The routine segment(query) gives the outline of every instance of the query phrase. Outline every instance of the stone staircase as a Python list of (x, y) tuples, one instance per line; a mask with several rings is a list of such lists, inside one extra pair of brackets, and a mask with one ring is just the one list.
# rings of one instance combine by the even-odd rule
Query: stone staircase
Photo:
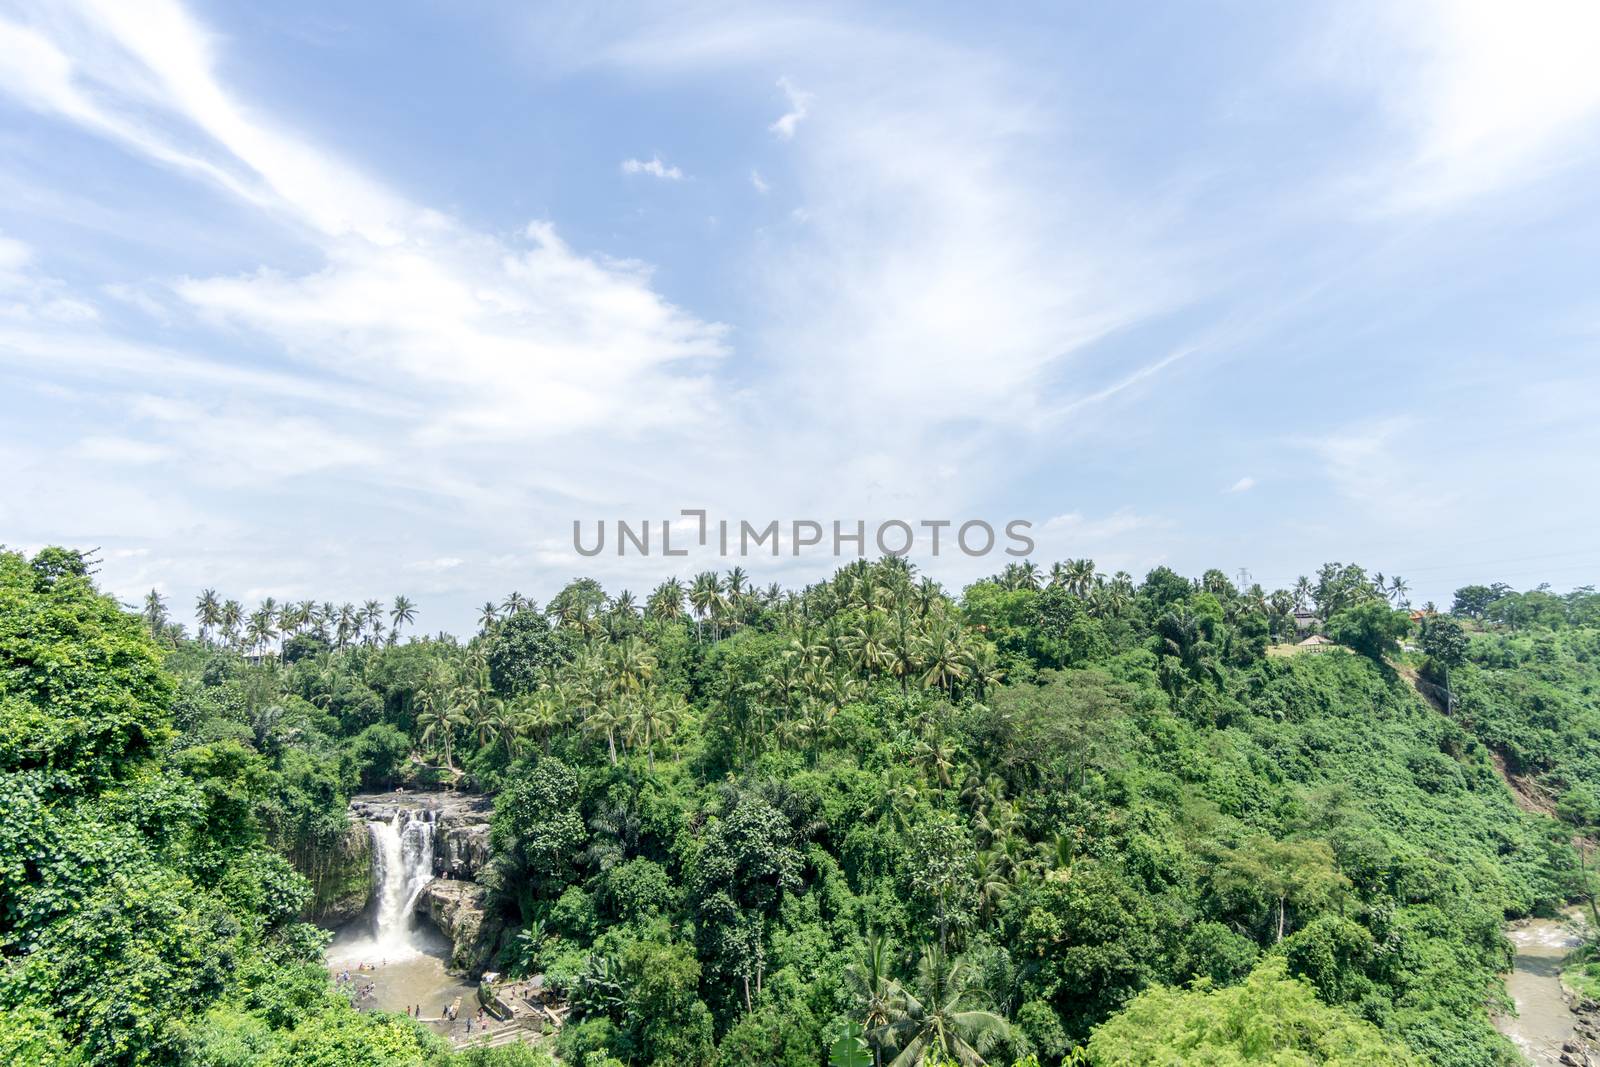
[(492, 1023), (485, 1029), (474, 1031), (470, 1036), (453, 1032), (450, 1036), (453, 1047), (458, 1049), (469, 1048), (495, 1048), (515, 1044), (536, 1045), (544, 1036), (541, 1027), (531, 1021), (514, 1019), (509, 1021)]
[(516, 1043), (533, 1044), (548, 1036), (553, 1037), (561, 1029), (571, 1009), (562, 1003), (551, 1004), (547, 999), (542, 976), (518, 981), (496, 982), (491, 974), (489, 978), (490, 1000), (484, 1005), (491, 1014), (491, 1021), (470, 1034), (452, 1029), (448, 1035), (456, 1048), (479, 1047), (492, 1048)]

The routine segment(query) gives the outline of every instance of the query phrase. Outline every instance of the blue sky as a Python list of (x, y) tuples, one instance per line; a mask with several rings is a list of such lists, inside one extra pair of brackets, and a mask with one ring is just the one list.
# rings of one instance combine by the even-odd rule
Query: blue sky
[[(1408, 3), (927, 6), (272, 4), (81, 1), (0, 6), (0, 543), (100, 545), (106, 585), (129, 600), (154, 585), (186, 608), (202, 585), (242, 599), (414, 597), (425, 628), (467, 629), (477, 604), (515, 589), (543, 598), (579, 572), (641, 592), (673, 570), (664, 559), (579, 559), (569, 545), (573, 518), (664, 518), (692, 506), (729, 518), (1031, 519), (1043, 561), (1090, 554), (1106, 569), (1244, 567), (1270, 587), (1336, 558), (1407, 576), (1419, 601), (1475, 579), (1574, 586), (1600, 578), (1596, 463), (1600, 455), (1600, 15), (1591, 3)], [(832, 559), (743, 560), (759, 580), (803, 581), (832, 570)], [(945, 557), (924, 568), (955, 587), (1004, 563)]]

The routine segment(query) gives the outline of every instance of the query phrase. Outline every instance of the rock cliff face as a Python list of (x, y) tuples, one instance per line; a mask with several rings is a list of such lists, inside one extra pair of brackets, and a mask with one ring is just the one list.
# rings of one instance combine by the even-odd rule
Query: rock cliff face
[(472, 809), (441, 812), (437, 832), (437, 845), (435, 855), (435, 873), (442, 877), (464, 880), (476, 879), (487, 865), (490, 854), (489, 840), (490, 834), (488, 809)]
[(492, 956), (501, 928), (496, 918), (486, 913), (487, 889), (473, 882), (448, 878), (438, 878), (426, 886), (418, 898), (416, 909), (451, 940), (453, 948), (449, 964), (451, 968), (467, 972), (479, 972)]
[(326, 846), (296, 852), (291, 858), (295, 866), (312, 883), (313, 895), (304, 917), (309, 921), (328, 926), (336, 926), (356, 918), (366, 907), (373, 893), (373, 861), (370, 835), (364, 822), (353, 822)]
[(390, 819), (398, 808), (425, 813), (435, 823), (434, 873), (441, 878), (468, 880), (478, 877), (489, 860), (489, 822), (492, 806), (488, 798), (458, 793), (392, 793), (360, 795), (352, 799), (350, 809), (353, 817), (361, 820)]

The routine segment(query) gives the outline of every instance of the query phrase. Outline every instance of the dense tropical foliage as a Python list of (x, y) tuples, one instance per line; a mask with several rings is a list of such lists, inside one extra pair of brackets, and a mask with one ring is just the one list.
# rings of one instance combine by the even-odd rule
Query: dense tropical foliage
[[(418, 637), (412, 601), (242, 606), (206, 590), (195, 606), (193, 640), (154, 591), (137, 613), (97, 594), (78, 554), (49, 548), (32, 558), (0, 553), (0, 1053), (25, 1063), (370, 1064), (534, 1062), (532, 1050), (453, 1054), (408, 1018), (355, 1012), (319, 966), (326, 935), (305, 923), (307, 859), (343, 833), (350, 794), (397, 785), (482, 791), (495, 797), (489, 883), (506, 922), (497, 967), (543, 975), (574, 1007), (554, 1049), (569, 1064), (1296, 1063), (1514, 1064), (1515, 1054), (1489, 1023), (1510, 953), (1501, 924), (1583, 897), (1588, 875), (1573, 838), (1600, 823), (1600, 598), (1468, 586), (1447, 614), (1407, 611), (1405, 582), (1338, 563), (1275, 593), (1212, 570), (1194, 581), (1159, 566), (1139, 581), (1073, 560), (1042, 571), (1024, 562), (953, 597), (902, 559), (855, 563), (799, 592), (757, 587), (741, 569), (664, 582), (642, 600), (579, 579), (539, 606), (518, 593), (485, 605), (472, 638)], [(1300, 651), (1308, 625), (1340, 642), (1329, 652)]]

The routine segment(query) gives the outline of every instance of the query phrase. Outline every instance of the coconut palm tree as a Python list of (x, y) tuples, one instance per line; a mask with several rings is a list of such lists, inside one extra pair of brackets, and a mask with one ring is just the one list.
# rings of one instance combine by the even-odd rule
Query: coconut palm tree
[(607, 667), (613, 691), (626, 696), (636, 696), (643, 693), (654, 675), (657, 663), (646, 642), (637, 636), (630, 636), (613, 646), (607, 661)]
[(833, 663), (834, 649), (825, 632), (815, 626), (807, 625), (801, 628), (791, 640), (782, 654), (793, 660), (802, 667), (828, 668)]
[(600, 619), (601, 629), (611, 641), (616, 642), (638, 630), (639, 611), (634, 595), (628, 589), (623, 589), (607, 602), (606, 609)]
[(779, 729), (785, 741), (792, 741), (805, 745), (811, 764), (815, 766), (820, 749), (832, 725), (837, 709), (815, 695), (808, 695), (801, 701), (798, 714), (781, 724)]
[(1036, 589), (1039, 584), (1039, 571), (1037, 566), (1029, 559), (1021, 563), (1007, 564), (1000, 576), (1000, 585), (1009, 590)]
[[(707, 571), (696, 576), (688, 592), (689, 603), (697, 621), (696, 630), (700, 637), (702, 624), (708, 617), (715, 620), (727, 605), (723, 595), (724, 586), (722, 580), (715, 572)], [(713, 634), (714, 640), (719, 636), (714, 627)]]
[(778, 707), (788, 707), (795, 689), (801, 684), (803, 670), (796, 660), (784, 654), (780, 654), (772, 663), (763, 681), (764, 691)]
[(684, 617), (685, 588), (677, 578), (673, 577), (661, 583), (650, 595), (647, 601), (647, 612), (653, 619), (663, 622), (671, 622)]
[(500, 618), (500, 609), (493, 601), (487, 601), (480, 610), (480, 629), (486, 632), (492, 629)]
[(963, 651), (960, 645), (959, 632), (939, 628), (922, 640), (921, 655), (923, 667), (922, 682), (924, 686), (937, 686), (953, 696), (955, 684), (966, 676), (966, 669), (963, 662)]
[(893, 659), (889, 629), (881, 612), (873, 612), (862, 617), (850, 639), (857, 668), (870, 678), (889, 666)]
[(728, 573), (726, 585), (730, 600), (736, 601), (745, 595), (748, 581), (748, 573), (740, 566), (735, 566)]
[(548, 756), (552, 734), (568, 720), (567, 704), (558, 690), (542, 689), (522, 696), (517, 703), (520, 724), (526, 730), (537, 734), (540, 738), (542, 751)]
[(668, 738), (688, 711), (681, 697), (645, 697), (634, 700), (628, 724), (628, 733), (637, 744), (641, 744), (646, 752), (648, 769), (654, 770), (653, 753), (655, 741)]
[(446, 769), (453, 773), (453, 743), (455, 730), (466, 727), (470, 724), (461, 707), (452, 701), (450, 693), (440, 685), (431, 685), (418, 695), (419, 710), (416, 723), (421, 727), (420, 743), (425, 746), (433, 742), (439, 746), (435, 751), (443, 755)]
[(976, 853), (973, 871), (976, 886), (980, 917), (985, 924), (992, 919), (999, 905), (1011, 891), (1011, 883), (1007, 875), (1007, 860), (1003, 855), (990, 851)]
[(277, 610), (277, 626), (285, 641), (295, 636), (298, 632), (300, 624), (298, 606), (292, 602), (286, 602)]
[(315, 631), (326, 642), (330, 635), (330, 628), (335, 622), (338, 616), (338, 608), (331, 602), (323, 602), (313, 615)]
[(930, 733), (929, 736), (918, 742), (912, 756), (912, 761), (921, 766), (928, 777), (936, 781), (940, 787), (947, 789), (952, 785), (955, 760), (958, 755), (957, 747), (948, 739), (940, 736), (936, 733)]
[(145, 597), (142, 615), (149, 631), (154, 636), (158, 636), (166, 622), (167, 614), (165, 598), (153, 587)]
[(986, 1062), (981, 1052), (993, 1039), (1007, 1035), (1008, 1024), (994, 1012), (965, 1006), (974, 999), (970, 971), (962, 961), (947, 962), (942, 951), (932, 947), (924, 952), (919, 970), (917, 993), (899, 985), (892, 1001), (890, 1021), (869, 1031), (868, 1038), (875, 1044), (898, 1051), (888, 1067), (918, 1067), (936, 1055), (964, 1067), (980, 1067)]
[(244, 615), (242, 606), (238, 601), (230, 599), (224, 602), (220, 611), (220, 631), (226, 643), (231, 646), (235, 644), (239, 636), (240, 628), (244, 621)]
[(1295, 611), (1305, 611), (1311, 602), (1313, 595), (1313, 585), (1307, 576), (1302, 575), (1298, 577), (1292, 591)]
[[(855, 1004), (863, 1029), (869, 1031), (889, 1025), (895, 1018), (897, 989), (891, 974), (892, 953), (889, 941), (878, 931), (870, 931), (867, 936), (861, 956), (847, 966), (845, 974), (847, 987)], [(874, 1045), (873, 1049), (874, 1065), (882, 1065), (882, 1049)]]
[(576, 630), (587, 639), (595, 635), (599, 613), (607, 598), (599, 583), (591, 579), (579, 579), (565, 586), (546, 606), (546, 613), (563, 627)]
[(1221, 670), (1215, 659), (1215, 648), (1206, 637), (1206, 631), (1199, 617), (1184, 607), (1166, 611), (1156, 622), (1156, 632), (1162, 639), (1161, 654), (1165, 657), (1176, 657), (1190, 678), (1197, 682), (1208, 678), (1220, 682)]
[(1087, 558), (1070, 560), (1067, 565), (1066, 584), (1069, 592), (1081, 597), (1086, 596), (1094, 585), (1095, 565), (1093, 561)]
[(1293, 595), (1286, 590), (1280, 589), (1274, 591), (1267, 599), (1267, 612), (1271, 634), (1276, 639), (1280, 639), (1287, 633), (1293, 633), (1293, 620), (1294, 604)]
[(463, 705), (462, 709), (466, 717), (480, 748), (488, 746), (496, 739), (500, 719), (510, 713), (505, 700), (492, 692), (487, 692), (480, 694), (463, 694), (469, 696), (470, 702)]
[(272, 599), (269, 597), (248, 619), (247, 635), (249, 646), (255, 648), (258, 656), (264, 656), (269, 645), (277, 636), (276, 617)]
[(907, 692), (910, 679), (917, 673), (920, 636), (905, 607), (900, 607), (890, 616), (889, 637), (890, 659), (888, 665), (889, 672), (899, 680), (903, 695)]
[(221, 607), (215, 589), (208, 588), (203, 590), (196, 601), (196, 618), (200, 639), (203, 644), (209, 644), (210, 632), (219, 624), (221, 617)]
[(963, 646), (961, 662), (978, 700), (985, 700), (989, 690), (1003, 681), (1005, 674), (992, 643), (981, 638), (967, 642)]
[(609, 759), (612, 766), (616, 765), (618, 761), (616, 734), (619, 730), (625, 729), (629, 721), (628, 709), (623, 699), (611, 699), (591, 709), (583, 721), (582, 728), (585, 732), (593, 734), (604, 734), (607, 744)]
[(359, 613), (359, 625), (364, 626), (369, 635), (367, 639), (368, 643), (375, 644), (379, 641), (383, 632), (383, 625), (384, 613), (380, 601), (373, 599), (365, 601)]
[(403, 625), (413, 624), (415, 620), (416, 608), (414, 602), (404, 595), (397, 595), (394, 599), (389, 615), (391, 622), (391, 634), (397, 635)]
[(360, 619), (357, 608), (351, 602), (345, 602), (338, 610), (336, 628), (336, 645), (342, 649), (352, 637), (359, 635), (359, 627)]
[(882, 771), (877, 795), (869, 812), (878, 824), (886, 824), (895, 831), (903, 833), (908, 825), (909, 814), (915, 810), (921, 794), (912, 771), (902, 766), (893, 766)]
[(506, 617), (513, 615), (520, 611), (531, 607), (531, 602), (518, 591), (512, 591), (507, 597), (502, 607)]

